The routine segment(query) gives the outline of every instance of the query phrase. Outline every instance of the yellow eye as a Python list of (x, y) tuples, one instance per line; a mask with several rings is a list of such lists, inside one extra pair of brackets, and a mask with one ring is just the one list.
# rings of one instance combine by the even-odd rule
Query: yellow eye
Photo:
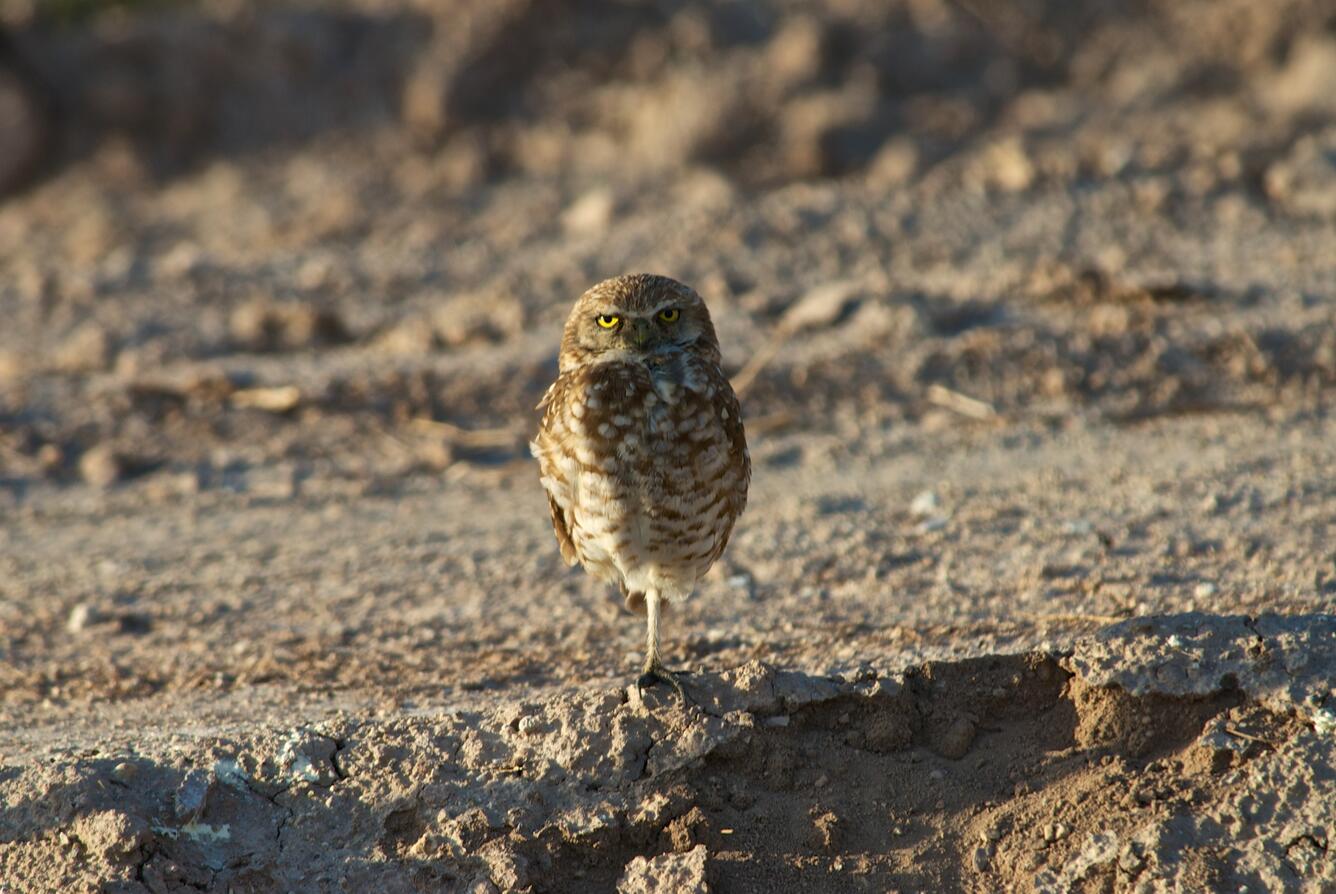
[(597, 316), (597, 323), (601, 328), (609, 330), (616, 328), (620, 322), (620, 317), (613, 315), (605, 315)]
[(658, 317), (662, 322), (669, 323), (676, 322), (680, 316), (680, 310), (677, 308), (668, 308), (658, 312)]

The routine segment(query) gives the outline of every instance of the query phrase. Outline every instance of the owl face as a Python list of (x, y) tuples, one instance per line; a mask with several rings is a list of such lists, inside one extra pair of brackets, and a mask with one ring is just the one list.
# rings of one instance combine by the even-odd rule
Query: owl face
[(640, 274), (619, 277), (602, 282), (587, 291), (577, 302), (566, 324), (561, 351), (561, 366), (563, 370), (586, 363), (617, 359), (645, 362), (676, 352), (698, 352), (718, 362), (717, 338), (705, 304), (693, 290), (667, 277)]

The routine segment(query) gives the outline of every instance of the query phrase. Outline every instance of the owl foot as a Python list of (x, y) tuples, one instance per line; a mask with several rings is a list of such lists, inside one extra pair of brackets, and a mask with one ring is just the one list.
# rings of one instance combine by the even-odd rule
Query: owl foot
[(685, 704), (690, 702), (675, 675), (667, 670), (661, 663), (656, 661), (646, 664), (644, 671), (635, 684), (643, 702), (644, 700), (644, 690), (660, 682), (668, 683), (674, 690), (681, 701)]

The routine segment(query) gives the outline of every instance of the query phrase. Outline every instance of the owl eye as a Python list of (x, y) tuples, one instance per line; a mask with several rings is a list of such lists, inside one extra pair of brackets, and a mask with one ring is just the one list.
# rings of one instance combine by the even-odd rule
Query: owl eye
[(620, 324), (620, 316), (603, 314), (605, 315), (600, 315), (596, 318), (597, 324), (602, 328), (608, 330), (614, 329)]
[(665, 323), (674, 323), (680, 318), (680, 310), (677, 308), (668, 308), (659, 311), (658, 318)]

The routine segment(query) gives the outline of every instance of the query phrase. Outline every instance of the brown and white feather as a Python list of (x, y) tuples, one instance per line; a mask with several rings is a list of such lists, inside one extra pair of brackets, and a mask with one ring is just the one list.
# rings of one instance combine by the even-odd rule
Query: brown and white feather
[[(538, 407), (545, 412), (533, 445), (561, 553), (569, 565), (578, 562), (595, 576), (621, 586), (633, 608), (649, 588), (669, 601), (684, 600), (725, 549), (736, 520), (745, 508), (751, 465), (738, 401), (720, 366), (718, 345), (703, 302), (693, 291), (665, 277), (631, 276), (598, 284), (577, 302), (563, 338), (559, 375)], [(693, 320), (682, 332), (695, 337), (681, 345), (668, 335), (649, 352), (603, 346), (600, 333), (584, 331), (592, 319), (606, 312), (637, 319), (654, 313), (668, 302)]]

